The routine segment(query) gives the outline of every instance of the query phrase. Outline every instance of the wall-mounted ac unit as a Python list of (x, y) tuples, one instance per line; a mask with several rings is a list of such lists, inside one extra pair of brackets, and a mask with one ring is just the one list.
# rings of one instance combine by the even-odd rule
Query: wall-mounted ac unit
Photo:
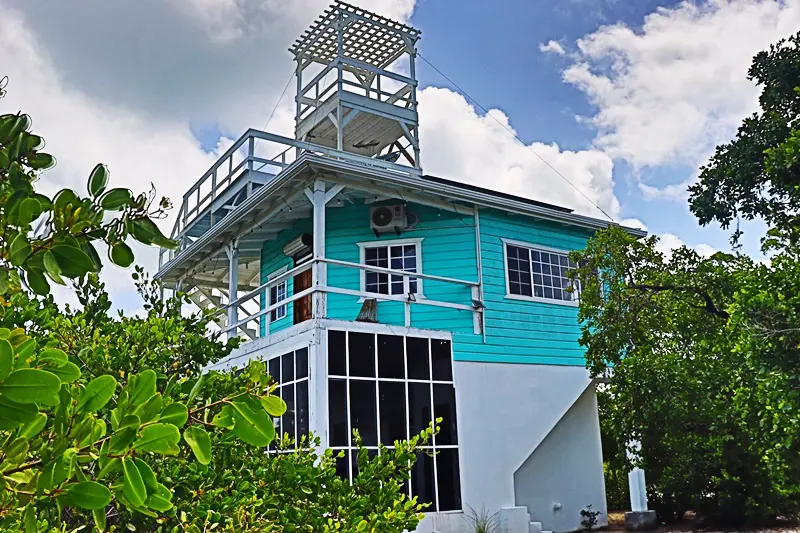
[(385, 206), (376, 206), (371, 208), (370, 213), (370, 228), (375, 231), (379, 232), (384, 231), (393, 231), (406, 229), (408, 225), (407, 214), (406, 209), (404, 205), (389, 205)]

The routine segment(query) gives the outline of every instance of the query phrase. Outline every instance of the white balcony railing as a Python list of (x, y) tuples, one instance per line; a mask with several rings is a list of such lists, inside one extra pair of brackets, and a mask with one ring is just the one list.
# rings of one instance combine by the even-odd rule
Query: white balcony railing
[[(316, 273), (316, 266), (323, 264), (355, 270), (381, 273), (402, 278), (404, 290), (402, 295), (377, 294), (364, 291), (331, 286), (317, 286), (315, 273), (311, 287), (289, 296), (285, 300), (264, 306), (260, 311), (223, 328), (223, 333), (247, 329), (252, 322), (261, 323), (261, 318), (288, 304), (313, 295), (317, 293), (346, 295), (361, 298), (375, 298), (381, 301), (394, 301), (403, 303), (405, 310), (405, 327), (411, 327), (411, 310), (414, 305), (430, 306), (472, 312), (475, 332), (479, 333), (483, 306), (479, 299), (479, 283), (475, 282), (421, 273), (415, 273), (324, 258), (319, 258), (289, 270), (241, 296), (219, 309), (218, 313), (225, 313), (232, 307), (239, 308), (243, 303), (269, 294), (270, 289), (303, 272), (311, 270)], [(465, 303), (411, 297), (410, 282), (415, 279), (434, 281), (454, 286), (467, 287), (471, 290), (469, 296), (464, 298)], [(269, 320), (263, 320), (265, 326), (263, 336), (269, 336)]]

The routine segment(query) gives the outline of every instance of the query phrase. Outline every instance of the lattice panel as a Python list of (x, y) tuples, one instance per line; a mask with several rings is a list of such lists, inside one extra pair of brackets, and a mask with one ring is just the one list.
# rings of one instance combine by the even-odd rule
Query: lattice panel
[(421, 34), (419, 30), (343, 2), (337, 2), (325, 11), (293, 45), (289, 50), (296, 55), (309, 58), (325, 64), (330, 63), (337, 55), (337, 22), (341, 16), (347, 24), (342, 35), (343, 55), (350, 58), (384, 69), (402, 55), (406, 46), (405, 37), (414, 43)]

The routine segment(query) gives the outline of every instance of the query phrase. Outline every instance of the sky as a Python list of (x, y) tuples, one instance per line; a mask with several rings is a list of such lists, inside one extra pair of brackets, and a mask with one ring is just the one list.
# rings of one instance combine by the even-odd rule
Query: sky
[[(714, 226), (700, 227), (688, 209), (686, 189), (718, 144), (732, 139), (742, 119), (757, 110), (758, 88), (746, 78), (752, 55), (800, 29), (800, 0), (716, 0), (689, 2), (658, 0), (402, 0), (359, 0), (357, 5), (422, 29), (419, 53), (421, 160), (424, 172), (569, 207), (580, 213), (603, 218), (597, 206), (621, 223), (641, 227), (660, 237), (663, 251), (685, 244), (705, 254), (728, 249), (729, 231)], [(287, 48), (327, 5), (329, 0), (140, 0), (133, 2), (98, 0), (0, 0), (0, 75), (10, 79), (0, 112), (24, 111), (32, 116), (35, 132), (47, 140), (46, 150), (57, 157), (58, 166), (44, 174), (39, 185), (46, 194), (67, 186), (83, 190), (91, 168), (99, 161), (109, 165), (113, 183), (142, 191), (154, 183), (159, 193), (177, 200), (230, 143), (250, 127), (267, 130), (291, 136), (293, 124), (293, 60)], [(127, 272), (108, 266), (103, 275), (116, 306), (133, 313), (141, 306)], [(757, 255), (761, 224), (745, 224), (744, 251)], [(136, 248), (138, 262), (154, 273), (158, 256), (153, 249)], [(58, 291), (59, 300), (71, 301), (67, 291)]]

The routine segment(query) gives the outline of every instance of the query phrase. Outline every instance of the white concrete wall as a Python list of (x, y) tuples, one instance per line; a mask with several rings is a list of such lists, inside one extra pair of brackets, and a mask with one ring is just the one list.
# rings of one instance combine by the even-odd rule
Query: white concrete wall
[(514, 474), (589, 384), (590, 380), (587, 370), (579, 367), (467, 362), (454, 362), (454, 378), (458, 415), (458, 429), (462, 495), (463, 503), (479, 510), (482, 506), (492, 510), (515, 505), (514, 486)]
[(601, 441), (595, 387), (590, 386), (557, 424), (536, 450), (514, 474), (516, 504), (527, 508), (533, 520), (542, 522), (543, 529), (557, 532), (574, 531), (582, 527), (580, 512), (590, 503), (593, 511), (602, 512), (598, 517), (598, 525), (607, 525), (607, 513), (602, 460)]

